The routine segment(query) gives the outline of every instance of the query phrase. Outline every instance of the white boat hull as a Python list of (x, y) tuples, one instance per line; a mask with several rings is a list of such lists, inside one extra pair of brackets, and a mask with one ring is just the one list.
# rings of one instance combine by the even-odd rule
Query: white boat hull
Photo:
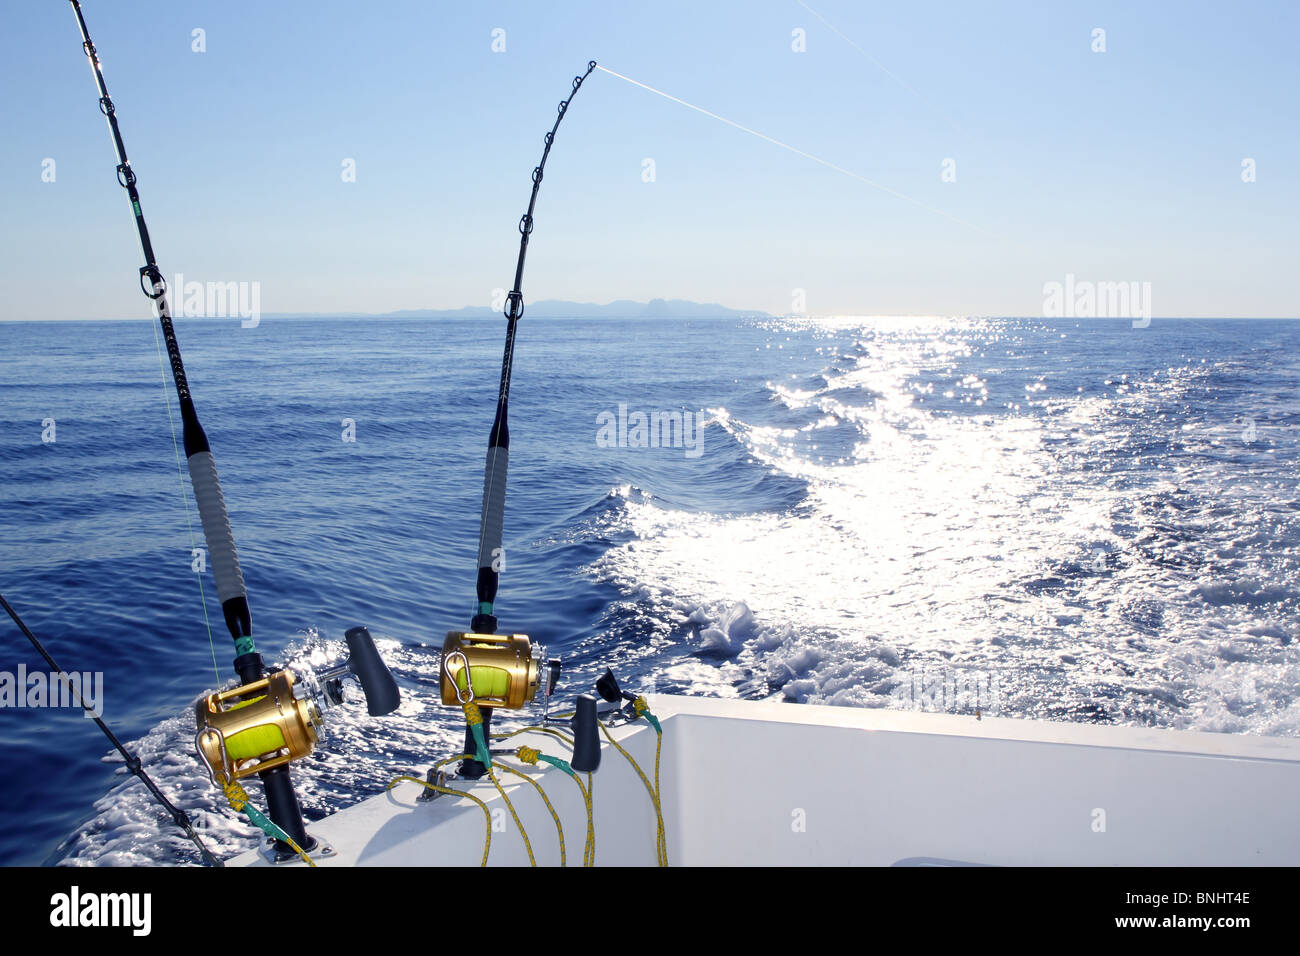
[[(1300, 865), (1300, 740), (919, 713), (655, 695), (649, 702), (663, 725), (661, 786), (670, 865), (1158, 865), (1163, 866)], [(449, 796), (418, 803), (423, 787), (407, 782), (311, 825), (310, 831), (337, 851), (320, 865), (479, 865), (487, 828), (482, 810), (467, 799)], [(625, 758), (606, 743), (593, 786), (597, 865), (655, 865), (655, 817), (648, 792)], [(500, 775), (541, 865), (560, 864), (556, 826), (535, 790), (517, 778)], [(586, 816), (579, 790), (560, 770), (528, 768), (545, 789), (563, 824), (568, 865), (581, 865)], [(524, 843), (493, 785), (485, 779), (467, 789), (494, 810), (490, 865), (528, 865)], [(612, 731), (649, 777), (653, 774), (655, 733), (642, 721)], [(553, 737), (528, 734), (510, 740), (567, 758), (565, 747)], [(234, 865), (265, 864), (259, 853), (246, 853)]]

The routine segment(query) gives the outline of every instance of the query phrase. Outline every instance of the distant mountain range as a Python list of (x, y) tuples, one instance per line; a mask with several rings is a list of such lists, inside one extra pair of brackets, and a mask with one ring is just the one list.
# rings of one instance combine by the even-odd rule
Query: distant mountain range
[[(585, 303), (557, 300), (525, 301), (525, 316), (531, 318), (589, 318), (702, 317), (769, 317), (767, 313), (756, 310), (738, 310), (711, 303), (699, 303), (686, 300), (657, 298), (646, 302), (619, 300), (605, 304)], [(328, 316), (341, 318), (448, 319), (500, 317), (503, 311), (484, 306), (467, 306), (457, 309), (412, 309), (381, 313), (308, 313), (296, 312), (264, 313), (263, 318), (300, 318)]]

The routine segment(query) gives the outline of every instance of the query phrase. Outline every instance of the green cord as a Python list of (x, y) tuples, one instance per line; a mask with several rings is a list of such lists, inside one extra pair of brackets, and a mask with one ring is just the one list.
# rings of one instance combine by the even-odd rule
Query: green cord
[(572, 777), (577, 777), (571, 766), (568, 762), (560, 758), (539, 753), (537, 759), (547, 763), (560, 769)]
[(487, 768), (492, 766), (490, 754), (485, 742), (482, 724), (480, 723), (470, 724), (471, 731), (476, 745), (476, 759)]
[(287, 843), (291, 842), (286, 833), (250, 803), (245, 806), (244, 811), (252, 823), (273, 839)]

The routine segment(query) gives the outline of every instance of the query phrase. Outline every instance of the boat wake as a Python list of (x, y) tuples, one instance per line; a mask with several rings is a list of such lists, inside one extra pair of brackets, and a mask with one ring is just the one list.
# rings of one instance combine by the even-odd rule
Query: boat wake
[(588, 574), (617, 588), (625, 599), (608, 614), (606, 637), (627, 648), (649, 685), (662, 689), (867, 707), (891, 707), (1284, 735), (1300, 734), (1300, 668), (1292, 640), (1300, 623), (1300, 514), (1295, 505), (1294, 436), (1275, 429), (1273, 454), (1241, 443), (1239, 426), (1214, 399), (1232, 370), (1191, 357), (1143, 378), (1104, 367), (1045, 374), (997, 362), (994, 340), (1013, 358), (1041, 332), (1030, 328), (1010, 337), (979, 324), (938, 322), (850, 327), (851, 345), (821, 347), (830, 362), (803, 380), (768, 384), (775, 414), (742, 418), (714, 408), (713, 426), (745, 453), (748, 469), (799, 480), (807, 490), (799, 505), (747, 514), (702, 513), (660, 506), (657, 489), (625, 502), (619, 514), (627, 537), (589, 564)]

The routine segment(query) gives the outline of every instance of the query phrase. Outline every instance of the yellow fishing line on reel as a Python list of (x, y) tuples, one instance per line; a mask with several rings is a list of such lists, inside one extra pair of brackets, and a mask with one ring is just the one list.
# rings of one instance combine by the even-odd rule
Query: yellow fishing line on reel
[(533, 700), (540, 682), (540, 663), (526, 634), (496, 635), (452, 631), (448, 633), (444, 642), (441, 659), (441, 695), (443, 704), (452, 706), (470, 701), (485, 706), (519, 709)]
[(208, 766), (215, 782), (220, 786), (309, 755), (320, 738), (321, 710), (310, 697), (297, 697), (293, 691), (297, 681), (292, 671), (282, 670), (249, 684), (208, 695), (196, 703), (196, 748)]

